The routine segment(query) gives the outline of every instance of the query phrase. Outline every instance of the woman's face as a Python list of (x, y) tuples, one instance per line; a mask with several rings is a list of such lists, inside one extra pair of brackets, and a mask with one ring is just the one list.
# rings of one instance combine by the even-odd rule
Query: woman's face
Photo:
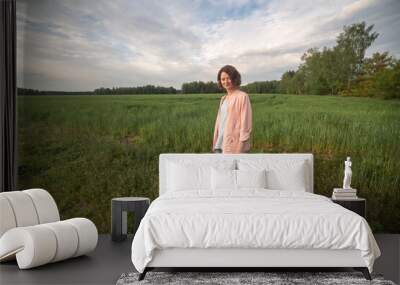
[(222, 87), (226, 89), (226, 90), (230, 90), (233, 89), (233, 85), (229, 76), (226, 72), (221, 72), (220, 79)]

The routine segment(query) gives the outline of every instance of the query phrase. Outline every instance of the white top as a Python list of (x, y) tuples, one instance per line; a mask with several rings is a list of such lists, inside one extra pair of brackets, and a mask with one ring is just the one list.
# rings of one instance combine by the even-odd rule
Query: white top
[(223, 137), (224, 129), (226, 124), (228, 107), (228, 103), (226, 99), (227, 98), (225, 98), (221, 106), (219, 111), (220, 113), (220, 119), (219, 124), (218, 135), (216, 143), (214, 149), (222, 149)]

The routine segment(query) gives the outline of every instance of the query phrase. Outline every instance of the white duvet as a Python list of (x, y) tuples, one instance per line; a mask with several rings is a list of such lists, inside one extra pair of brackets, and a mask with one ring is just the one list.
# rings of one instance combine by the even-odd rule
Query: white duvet
[(205, 191), (191, 191), (173, 192), (165, 194), (153, 201), (145, 216), (142, 220), (132, 243), (132, 261), (136, 269), (141, 273), (151, 260), (155, 249), (174, 248), (265, 248), (340, 249), (359, 249), (367, 267), (371, 273), (374, 261), (381, 254), (366, 220), (358, 215), (334, 203), (326, 197), (306, 192), (251, 189), (241, 191), (220, 191), (213, 193)]

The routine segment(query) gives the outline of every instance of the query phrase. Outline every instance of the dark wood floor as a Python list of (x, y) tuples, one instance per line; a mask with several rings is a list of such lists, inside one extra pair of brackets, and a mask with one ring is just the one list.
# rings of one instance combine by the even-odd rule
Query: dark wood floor
[[(110, 235), (100, 235), (98, 245), (95, 251), (88, 255), (43, 266), (28, 270), (19, 270), (15, 261), (0, 264), (0, 285), (17, 284), (115, 284), (121, 274), (125, 272), (133, 272), (134, 268), (131, 262), (130, 255), (130, 250), (132, 237), (125, 241), (120, 243), (116, 243), (111, 241)], [(375, 262), (374, 272), (383, 274), (385, 278), (393, 281), (398, 284), (400, 280), (400, 235), (377, 234), (375, 237), (379, 245), (383, 255)]]

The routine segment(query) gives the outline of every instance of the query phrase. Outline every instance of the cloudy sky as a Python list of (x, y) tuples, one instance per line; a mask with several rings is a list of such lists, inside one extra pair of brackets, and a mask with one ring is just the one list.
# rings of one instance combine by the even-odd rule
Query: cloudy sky
[(242, 73), (243, 84), (255, 81), (279, 79), (282, 73), (290, 69), (296, 69), (301, 62), (300, 57), (309, 47), (334, 46), (337, 35), (343, 30), (343, 26), (362, 21), (375, 25), (374, 30), (380, 34), (367, 53), (388, 51), (400, 59), (400, 39), (398, 32), (400, 25), (400, 0), (322, 0), (318, 1), (284, 0), (255, 1), (245, 0), (171, 0), (167, 1), (127, 0), (17, 0), (17, 46), (18, 86), (43, 90), (88, 91), (101, 87), (154, 85), (171, 86), (180, 89), (183, 82), (196, 81), (216, 81), (216, 73), (224, 64), (233, 64)]

